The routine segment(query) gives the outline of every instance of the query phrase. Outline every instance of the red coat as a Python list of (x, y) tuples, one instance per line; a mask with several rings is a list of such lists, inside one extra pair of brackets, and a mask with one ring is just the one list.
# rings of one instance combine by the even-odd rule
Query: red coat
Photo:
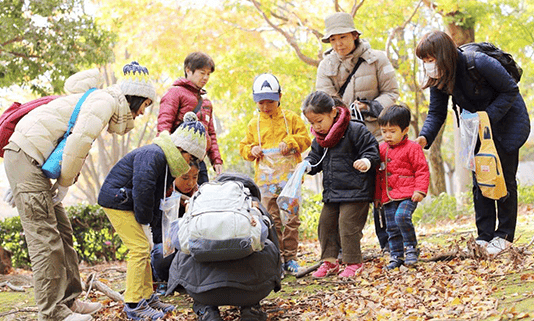
[[(200, 95), (207, 93), (202, 89), (200, 89), (189, 80), (182, 78), (178, 78), (173, 85), (161, 99), (158, 120), (157, 129), (158, 133), (165, 130), (171, 133), (177, 128), (182, 121), (186, 112), (193, 111), (197, 105)], [(203, 102), (199, 112), (197, 114), (199, 121), (201, 121), (207, 130), (207, 155), (212, 165), (223, 163), (219, 150), (214, 126), (212, 113), (213, 109), (211, 102), (207, 99), (203, 98)]]
[(429, 182), (429, 168), (427, 163), (421, 146), (418, 144), (405, 138), (399, 144), (392, 146), (385, 142), (379, 145), (380, 152), (381, 168), (377, 170), (375, 199), (380, 201), (384, 204), (389, 202), (407, 199), (411, 198), (414, 192), (418, 191), (426, 195), (428, 190)]

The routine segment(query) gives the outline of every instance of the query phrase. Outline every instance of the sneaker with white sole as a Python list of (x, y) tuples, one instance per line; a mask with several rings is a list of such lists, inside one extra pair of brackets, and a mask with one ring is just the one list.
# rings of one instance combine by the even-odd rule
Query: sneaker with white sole
[(71, 304), (70, 310), (75, 313), (84, 314), (92, 314), (98, 311), (102, 308), (102, 304), (98, 302), (84, 302), (76, 299), (72, 305)]
[(502, 238), (498, 237), (494, 237), (489, 243), (486, 248), (486, 251), (491, 255), (496, 255), (500, 253), (508, 248), (512, 245), (512, 243)]
[(164, 313), (149, 306), (146, 300), (142, 299), (135, 308), (130, 308), (126, 302), (123, 309), (126, 313), (128, 318), (132, 320), (156, 320), (164, 317), (165, 313)]
[(88, 321), (93, 320), (92, 316), (87, 314), (72, 313), (66, 318), (62, 320), (65, 321)]
[(283, 264), (284, 268), (285, 271), (290, 273), (291, 274), (295, 274), (299, 272), (299, 269), (300, 267), (297, 261), (295, 260), (289, 260)]
[(330, 275), (338, 274), (340, 269), (340, 264), (336, 262), (335, 263), (327, 262), (329, 261), (324, 261), (316, 272), (315, 272), (311, 275), (315, 278), (323, 278)]

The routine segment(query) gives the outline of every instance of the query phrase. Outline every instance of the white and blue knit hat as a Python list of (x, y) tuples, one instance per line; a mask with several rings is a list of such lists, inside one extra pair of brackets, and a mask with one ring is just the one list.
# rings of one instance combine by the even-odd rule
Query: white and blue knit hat
[(148, 69), (142, 66), (136, 61), (132, 61), (131, 63), (127, 64), (123, 67), (123, 72), (125, 77), (121, 83), (120, 87), (122, 91), (125, 95), (138, 96), (147, 98), (151, 99), (153, 105), (156, 101), (156, 93), (155, 89), (148, 76), (149, 74)]
[(205, 158), (207, 143), (206, 134), (206, 130), (203, 124), (198, 119), (194, 112), (188, 112), (184, 115), (183, 122), (178, 127), (170, 136), (171, 139), (175, 146), (179, 147), (185, 151), (201, 160)]

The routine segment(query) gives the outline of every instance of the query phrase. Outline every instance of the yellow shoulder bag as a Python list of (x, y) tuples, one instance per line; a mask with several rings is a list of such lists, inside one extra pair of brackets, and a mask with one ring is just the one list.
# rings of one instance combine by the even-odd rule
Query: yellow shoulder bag
[(486, 112), (477, 112), (480, 121), (479, 126), (479, 135), (481, 144), (479, 152), (475, 156), (475, 175), (477, 183), (483, 195), (488, 198), (498, 200), (507, 195), (507, 190), (501, 164), (492, 136), (491, 124), (490, 123), (489, 118)]

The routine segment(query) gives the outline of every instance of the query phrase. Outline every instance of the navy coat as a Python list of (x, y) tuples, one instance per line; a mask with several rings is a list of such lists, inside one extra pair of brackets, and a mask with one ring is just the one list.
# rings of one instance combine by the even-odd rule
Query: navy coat
[(151, 144), (135, 149), (118, 161), (108, 174), (101, 188), (98, 198), (98, 204), (104, 207), (118, 210), (133, 211), (136, 219), (141, 224), (150, 224), (152, 229), (154, 243), (162, 243), (161, 221), (162, 213), (159, 208), (161, 199), (163, 198), (165, 183), (165, 176), (167, 171), (167, 188), (172, 188), (172, 184), (174, 180), (167, 165), (167, 161), (163, 150), (155, 144)]
[[(486, 111), (489, 117), (492, 126), (493, 136), (496, 143), (503, 147), (506, 152), (510, 153), (518, 150), (526, 141), (530, 132), (530, 122), (525, 103), (521, 95), (517, 84), (502, 65), (495, 59), (485, 54), (477, 52), (474, 58), (476, 70), (485, 81), (477, 85), (467, 71), (466, 58), (460, 49), (458, 51), (458, 58), (456, 76), (456, 81), (453, 92), (453, 100), (459, 107), (471, 112)], [(426, 149), (430, 147), (447, 117), (447, 109), (449, 98), (449, 94), (431, 86), (429, 111), (420, 134), (427, 139)], [(475, 93), (475, 85), (478, 90), (478, 94)]]
[[(320, 164), (312, 169), (308, 174), (313, 175), (323, 170), (323, 202), (327, 203), (334, 202), (369, 202), (373, 201), (375, 186), (375, 173), (376, 166), (380, 161), (378, 142), (365, 125), (359, 122), (351, 121), (344, 135), (336, 145), (328, 149), (323, 160), (319, 163), (324, 154), (326, 149), (320, 146), (314, 138), (312, 144), (312, 148), (309, 154), (306, 158), (312, 165)], [(371, 163), (371, 167), (367, 172), (363, 173), (357, 170), (353, 166), (353, 162), (362, 158), (367, 158)]]

